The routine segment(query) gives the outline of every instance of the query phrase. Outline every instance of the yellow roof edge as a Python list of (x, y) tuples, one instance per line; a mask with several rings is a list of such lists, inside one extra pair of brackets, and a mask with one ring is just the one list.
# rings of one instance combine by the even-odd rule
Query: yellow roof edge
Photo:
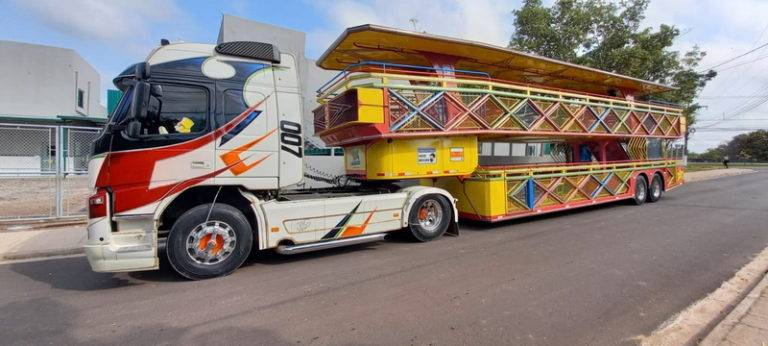
[[(629, 82), (633, 82), (641, 85), (645, 88), (637, 88), (637, 95), (651, 94), (679, 89), (672, 86), (615, 73), (546, 57), (480, 42), (439, 35), (429, 34), (377, 25), (373, 24), (365, 24), (347, 28), (341, 34), (324, 52), (316, 61), (316, 65), (324, 69), (333, 70), (340, 70), (340, 68), (329, 67), (329, 62), (326, 60), (349, 35), (353, 33), (367, 31), (376, 31), (386, 33), (447, 42), (477, 47), (477, 48), (493, 50), (499, 52), (548, 63), (559, 65), (568, 68), (596, 74), (608, 78), (615, 78)], [(647, 92), (649, 88), (653, 92)]]

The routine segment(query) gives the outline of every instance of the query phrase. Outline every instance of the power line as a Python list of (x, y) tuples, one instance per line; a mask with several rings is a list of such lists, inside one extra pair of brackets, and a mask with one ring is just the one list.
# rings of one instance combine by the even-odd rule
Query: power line
[(713, 66), (701, 70), (701, 71), (698, 72), (701, 73), (711, 70), (735, 60), (742, 57), (752, 53), (758, 50), (767, 46), (768, 46), (768, 42), (767, 42), (763, 44), (746, 52)]
[(757, 98), (768, 97), (768, 93), (763, 95), (735, 95), (713, 96), (700, 96), (697, 98), (702, 99), (744, 99)]
[(714, 127), (709, 128), (704, 128), (696, 129), (694, 133), (705, 132), (742, 132), (762, 130), (768, 130), (768, 127)]
[(715, 119), (711, 119), (709, 120), (697, 120), (697, 122), (712, 121), (718, 122), (729, 121), (768, 121), (768, 119), (719, 119), (721, 120)]
[[(727, 73), (724, 80), (722, 84), (724, 88), (721, 90), (734, 90), (731, 86), (734, 80), (737, 84), (741, 80), (744, 75), (749, 76), (749, 72), (755, 68), (755, 65), (750, 65), (744, 69), (740, 69), (735, 73)], [(756, 46), (758, 46), (761, 41), (768, 30), (768, 22), (752, 44), (752, 49), (760, 49)], [(722, 103), (722, 100), (715, 100), (709, 107), (713, 107)]]
[(733, 65), (720, 69), (717, 70), (718, 73), (732, 69), (738, 67), (749, 64), (768, 58), (768, 55), (764, 55), (752, 60)]

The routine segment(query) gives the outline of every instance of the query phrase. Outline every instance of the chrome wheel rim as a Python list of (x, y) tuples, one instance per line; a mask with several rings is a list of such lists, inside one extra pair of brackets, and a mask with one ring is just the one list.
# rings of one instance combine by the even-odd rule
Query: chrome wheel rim
[(443, 217), (443, 213), (442, 209), (437, 201), (432, 199), (428, 199), (422, 203), (418, 211), (418, 220), (419, 224), (425, 231), (429, 232), (433, 232), (437, 231), (441, 223)]
[(236, 234), (233, 228), (226, 223), (219, 221), (208, 221), (197, 226), (190, 232), (187, 238), (186, 243), (187, 254), (195, 263), (203, 265), (211, 265), (220, 263), (228, 258), (234, 250), (237, 242)]
[(646, 188), (645, 184), (637, 184), (636, 191), (637, 189), (637, 191), (636, 195), (638, 200), (644, 200), (645, 198), (646, 192)]
[(652, 185), (652, 193), (654, 198), (659, 198), (661, 194), (661, 186), (658, 180), (654, 180), (654, 182)]

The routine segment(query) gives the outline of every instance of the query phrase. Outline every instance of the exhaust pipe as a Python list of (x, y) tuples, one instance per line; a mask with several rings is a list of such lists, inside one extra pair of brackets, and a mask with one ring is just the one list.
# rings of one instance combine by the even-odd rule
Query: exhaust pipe
[(382, 240), (386, 237), (387, 233), (378, 233), (376, 234), (364, 235), (355, 237), (339, 239), (306, 244), (292, 245), (281, 245), (276, 248), (276, 252), (286, 255), (290, 255), (308, 252), (312, 251), (328, 249), (351, 245), (373, 242)]

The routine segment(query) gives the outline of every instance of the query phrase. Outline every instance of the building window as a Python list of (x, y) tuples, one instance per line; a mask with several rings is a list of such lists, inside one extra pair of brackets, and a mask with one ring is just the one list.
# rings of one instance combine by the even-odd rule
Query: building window
[(510, 143), (506, 142), (495, 142), (493, 146), (493, 155), (496, 156), (509, 156), (510, 154)]
[(84, 108), (84, 102), (85, 94), (84, 90), (78, 88), (77, 91), (76, 100), (78, 109), (79, 108)]

